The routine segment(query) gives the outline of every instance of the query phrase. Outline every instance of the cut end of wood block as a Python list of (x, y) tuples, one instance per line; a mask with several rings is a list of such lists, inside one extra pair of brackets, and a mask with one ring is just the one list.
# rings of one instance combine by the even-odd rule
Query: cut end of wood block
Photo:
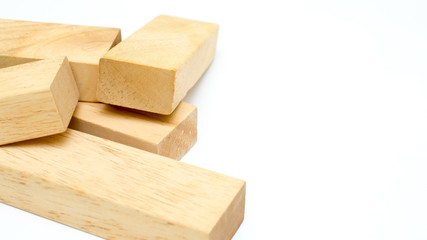
[(79, 98), (79, 91), (67, 57), (65, 57), (56, 76), (50, 87), (51, 92), (59, 114), (61, 118), (64, 130), (62, 131), (66, 131), (70, 122), (74, 111), (77, 105)]
[(177, 106), (206, 70), (214, 58), (218, 33), (218, 25), (175, 17), (160, 15), (119, 44), (102, 57), (100, 63), (100, 77), (97, 94), (98, 100), (102, 102), (125, 107), (162, 114), (171, 114)]
[(191, 104), (183, 103), (175, 109), (175, 111), (171, 114), (180, 115), (186, 115), (185, 119), (177, 124), (173, 130), (158, 144), (158, 154), (175, 159), (180, 160), (195, 144), (197, 140), (197, 108)]
[(110, 104), (139, 110), (152, 112), (160, 114), (171, 114), (174, 110), (172, 107), (174, 86), (173, 85), (176, 73), (175, 71), (148, 67), (144, 66), (139, 66), (133, 63), (124, 62), (103, 58), (100, 61), (100, 80), (98, 83), (97, 94), (96, 96), (99, 101)]
[(22, 64), (0, 69), (0, 78), (3, 82), (0, 86), (0, 145), (61, 133), (65, 131), (78, 100), (78, 91), (72, 74), (67, 59), (65, 57), (36, 61)]
[(246, 186), (246, 183), (242, 181), (243, 183), (241, 188), (229, 206), (215, 226), (212, 230), (209, 235), (209, 240), (231, 240), (239, 228), (244, 219), (245, 211)]

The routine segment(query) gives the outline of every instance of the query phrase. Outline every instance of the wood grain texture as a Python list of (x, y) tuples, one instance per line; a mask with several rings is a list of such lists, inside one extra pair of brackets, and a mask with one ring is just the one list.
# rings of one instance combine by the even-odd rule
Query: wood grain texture
[(117, 44), (121, 39), (120, 29), (59, 24), (22, 21), (0, 19), (0, 54), (5, 54), (16, 57), (33, 58), (39, 58), (43, 59), (52, 58), (60, 56), (67, 56), (70, 62), (71, 68), (74, 74), (80, 94), (80, 101), (96, 101), (96, 90), (99, 77), (99, 60), (109, 49)]
[[(54, 59), (41, 60), (0, 69), (0, 145), (60, 133), (66, 130), (78, 101), (78, 90), (69, 64), (67, 58), (62, 57)], [(17, 59), (12, 59), (9, 63)]]
[(77, 130), (127, 145), (175, 159), (181, 159), (197, 141), (197, 108), (190, 104), (183, 102), (179, 105), (171, 115), (163, 115), (139, 111), (134, 111), (120, 107), (113, 106), (101, 103), (91, 103), (79, 102), (69, 127), (73, 129)]
[(231, 238), (243, 220), (245, 200), (245, 182), (243, 181), (166, 158), (161, 156), (73, 130), (69, 130), (65, 133), (0, 147), (0, 201), (13, 206), (107, 239), (117, 239), (134, 240), (149, 239), (226, 240)]
[(130, 108), (163, 114), (170, 114), (202, 75), (214, 59), (219, 26), (214, 24), (161, 15), (156, 18), (105, 54), (100, 61), (100, 79), (96, 98), (102, 102)]

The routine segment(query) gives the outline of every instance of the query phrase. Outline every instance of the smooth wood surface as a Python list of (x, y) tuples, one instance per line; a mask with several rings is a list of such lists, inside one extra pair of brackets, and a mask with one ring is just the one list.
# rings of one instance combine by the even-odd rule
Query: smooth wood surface
[(121, 239), (130, 240), (153, 239), (222, 240), (231, 238), (243, 220), (245, 200), (245, 182), (240, 180), (169, 159), (161, 156), (73, 130), (69, 130), (65, 133), (0, 147), (0, 201), (16, 207), (107, 239)]
[[(0, 69), (0, 144), (10, 143), (65, 132), (70, 121), (78, 100), (79, 93), (69, 64), (67, 58), (62, 57), (54, 59), (41, 60)], [(10, 61), (3, 62), (16, 62), (14, 58)]]
[(5, 54), (16, 57), (33, 58), (40, 58), (44, 59), (61, 56), (67, 56), (69, 60), (73, 72), (79, 89), (81, 101), (96, 101), (96, 94), (97, 82), (99, 78), (99, 60), (109, 49), (117, 44), (121, 39), (120, 29), (59, 24), (34, 22), (10, 20), (4, 20), (0, 19), (0, 54)]
[(170, 114), (202, 75), (213, 60), (215, 53), (218, 31), (218, 25), (214, 24), (161, 15), (156, 18), (109, 51), (100, 61), (100, 80), (96, 97), (102, 102), (120, 106), (163, 114)]
[(182, 158), (196, 142), (197, 138), (197, 108), (190, 104), (183, 102), (179, 105), (171, 115), (163, 115), (139, 111), (133, 111), (121, 107), (113, 106), (101, 103), (91, 103), (79, 102), (69, 127), (80, 131), (121, 143), (178, 160)]

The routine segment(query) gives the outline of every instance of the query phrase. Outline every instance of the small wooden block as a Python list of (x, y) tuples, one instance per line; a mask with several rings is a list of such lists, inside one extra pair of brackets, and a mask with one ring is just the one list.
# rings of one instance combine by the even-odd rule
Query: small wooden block
[(197, 139), (197, 108), (190, 104), (183, 102), (179, 105), (171, 115), (163, 115), (127, 109), (100, 103), (91, 103), (79, 102), (69, 127), (73, 129), (77, 130), (114, 141), (151, 152), (175, 159), (181, 159), (195, 143)]
[(96, 90), (99, 77), (99, 59), (112, 47), (121, 41), (121, 36), (120, 29), (71, 25), (33, 22), (10, 20), (4, 20), (0, 19), (0, 54), (6, 54), (11, 56), (29, 58), (41, 58), (41, 59), (67, 56), (70, 62), (71, 68), (74, 74), (80, 93), (80, 101), (96, 101)]
[[(0, 145), (64, 132), (66, 130), (78, 101), (78, 90), (69, 64), (67, 58), (58, 58), (54, 59), (41, 60), (0, 69)], [(12, 59), (13, 60), (3, 62), (15, 63), (20, 60)]]
[(100, 78), (97, 95), (99, 101), (115, 105), (163, 114), (170, 114), (202, 75), (213, 60), (215, 53), (218, 31), (218, 25), (168, 16), (159, 16), (112, 49), (100, 59)]
[(240, 180), (186, 164), (144, 151), (73, 130), (69, 130), (65, 133), (0, 147), (0, 201), (13, 206), (107, 239), (139, 240), (146, 239), (228, 240), (232, 238), (244, 218), (245, 192), (245, 182)]

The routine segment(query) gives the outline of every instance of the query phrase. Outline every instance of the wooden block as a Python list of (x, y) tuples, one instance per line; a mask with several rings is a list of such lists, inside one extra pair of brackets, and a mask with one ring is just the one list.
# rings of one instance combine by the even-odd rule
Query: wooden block
[(243, 219), (245, 200), (245, 182), (240, 180), (199, 168), (144, 151), (73, 130), (69, 130), (65, 133), (0, 147), (0, 201), (13, 206), (107, 239), (139, 240), (144, 239), (159, 239), (216, 240), (231, 239)]
[(112, 49), (100, 59), (100, 80), (97, 95), (99, 101), (115, 105), (163, 114), (170, 114), (184, 97), (189, 89), (195, 84), (213, 60), (215, 53), (218, 31), (218, 25), (167, 16), (159, 16)]
[(120, 29), (59, 24), (32, 22), (0, 19), (0, 54), (5, 54), (16, 57), (37, 58), (49, 58), (67, 56), (70, 62), (71, 68), (74, 74), (80, 94), (80, 101), (96, 101), (96, 90), (99, 77), (99, 60), (109, 49), (117, 44), (121, 39)]
[(64, 132), (67, 128), (78, 100), (78, 90), (69, 64), (67, 58), (58, 58), (54, 59), (41, 60), (0, 69), (0, 145)]
[(127, 109), (100, 103), (91, 103), (79, 102), (69, 127), (77, 130), (114, 141), (151, 152), (175, 159), (181, 159), (195, 143), (197, 139), (197, 108), (189, 103), (182, 102), (171, 115), (163, 115)]

